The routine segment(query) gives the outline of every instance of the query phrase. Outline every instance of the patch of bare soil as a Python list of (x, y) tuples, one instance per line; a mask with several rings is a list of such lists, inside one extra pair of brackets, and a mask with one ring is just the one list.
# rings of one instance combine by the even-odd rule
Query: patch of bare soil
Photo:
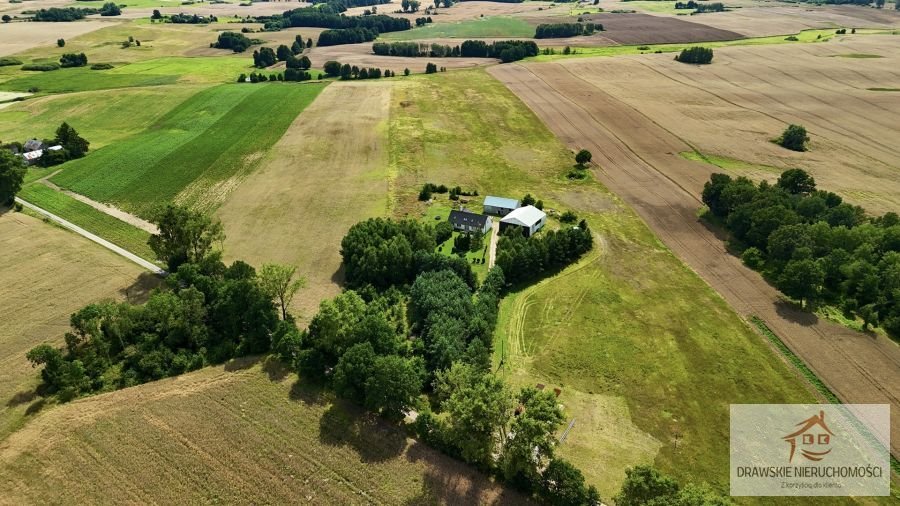
[[(664, 242), (744, 316), (757, 315), (846, 403), (892, 403), (892, 454), (900, 455), (900, 348), (886, 337), (861, 334), (784, 305), (776, 289), (726, 251), (724, 244), (696, 215), (700, 202), (698, 188), (716, 168), (682, 159), (678, 153), (692, 148), (686, 142), (639, 111), (602, 89), (598, 81), (610, 59), (595, 59), (546, 64), (504, 65), (490, 67), (489, 72), (506, 84), (570, 147), (590, 149), (600, 167), (595, 173), (599, 180), (630, 204)], [(782, 55), (783, 48), (772, 48), (783, 66), (793, 66), (792, 60)], [(584, 78), (583, 73), (596, 66), (596, 77)]]

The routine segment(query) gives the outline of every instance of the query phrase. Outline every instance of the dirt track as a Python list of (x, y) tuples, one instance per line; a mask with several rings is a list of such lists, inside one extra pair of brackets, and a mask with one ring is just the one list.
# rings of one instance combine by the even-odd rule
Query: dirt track
[(521, 64), (490, 67), (489, 72), (508, 86), (570, 147), (590, 149), (599, 168), (596, 172), (598, 179), (629, 203), (665, 243), (714, 288), (742, 315), (759, 315), (816, 373), (846, 403), (892, 403), (892, 453), (900, 455), (900, 348), (887, 338), (864, 335), (796, 310), (779, 302), (779, 294), (756, 273), (744, 267), (738, 259), (727, 253), (723, 242), (696, 217), (700, 204), (698, 193), (690, 190), (709, 177), (712, 167), (682, 159), (677, 153), (691, 149), (687, 144), (637, 111), (578, 76), (565, 63)]

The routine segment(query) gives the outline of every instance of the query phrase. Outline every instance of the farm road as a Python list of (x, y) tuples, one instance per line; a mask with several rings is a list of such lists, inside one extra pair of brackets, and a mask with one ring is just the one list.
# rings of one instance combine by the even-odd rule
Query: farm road
[(48, 218), (62, 226), (118, 254), (152, 272), (159, 275), (163, 275), (167, 273), (158, 266), (114, 244), (56, 215), (28, 202), (16, 197), (16, 201), (25, 207), (34, 211)]
[(900, 347), (883, 336), (862, 334), (795, 309), (783, 303), (778, 292), (758, 274), (742, 265), (740, 260), (727, 252), (723, 241), (697, 218), (697, 210), (702, 204), (694, 189), (699, 181), (707, 179), (712, 171), (710, 166), (685, 160), (677, 154), (691, 148), (670, 132), (572, 72), (562, 63), (501, 65), (487, 70), (516, 94), (570, 147), (590, 149), (600, 169), (594, 172), (599, 180), (631, 205), (664, 243), (725, 298), (736, 311), (745, 317), (757, 315), (846, 403), (883, 403), (892, 405), (891, 453), (900, 456)]

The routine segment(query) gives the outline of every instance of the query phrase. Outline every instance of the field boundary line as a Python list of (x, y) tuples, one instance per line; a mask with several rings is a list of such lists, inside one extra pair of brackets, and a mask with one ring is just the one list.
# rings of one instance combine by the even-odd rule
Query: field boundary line
[(135, 254), (72, 223), (62, 218), (16, 196), (15, 201), (19, 203), (23, 206), (44, 216), (55, 222), (63, 227), (76, 233), (104, 247), (125, 258), (158, 275), (166, 275), (167, 272), (153, 263), (140, 257)]

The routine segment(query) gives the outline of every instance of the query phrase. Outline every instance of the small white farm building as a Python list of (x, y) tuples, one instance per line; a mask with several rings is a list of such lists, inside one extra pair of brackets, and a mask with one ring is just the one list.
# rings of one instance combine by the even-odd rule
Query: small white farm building
[(492, 196), (487, 196), (484, 200), (483, 208), (486, 214), (492, 214), (500, 216), (504, 216), (516, 209), (519, 208), (519, 200)]
[(448, 220), (452, 225), (455, 230), (470, 233), (476, 232), (483, 234), (488, 232), (492, 226), (492, 221), (490, 217), (482, 214), (478, 214), (463, 210), (451, 210)]
[(500, 220), (500, 229), (501, 233), (509, 227), (520, 227), (525, 236), (529, 237), (542, 228), (546, 222), (546, 214), (542, 211), (533, 206), (529, 206), (521, 207), (512, 211)]

